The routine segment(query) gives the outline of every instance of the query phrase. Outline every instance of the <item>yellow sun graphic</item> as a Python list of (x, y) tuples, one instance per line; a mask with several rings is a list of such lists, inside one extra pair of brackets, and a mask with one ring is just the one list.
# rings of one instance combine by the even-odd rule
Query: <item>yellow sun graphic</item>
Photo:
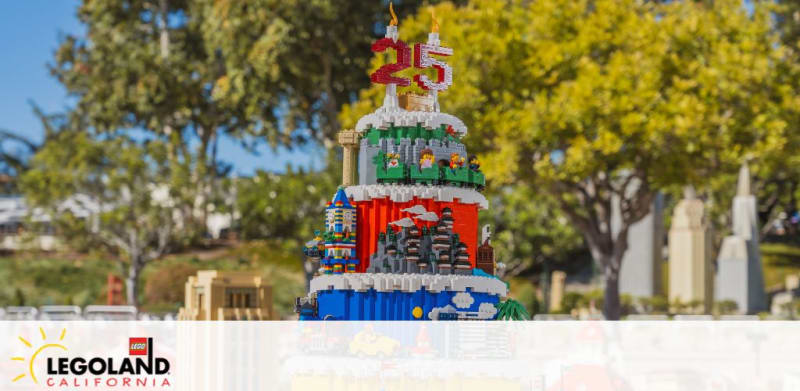
[[(29, 373), (23, 373), (15, 377), (11, 382), (15, 382), (25, 377), (29, 374), (35, 384), (38, 384), (38, 380), (35, 375), (34, 370), (34, 361), (39, 354), (46, 349), (53, 348), (57, 348), (66, 351), (66, 347), (58, 343), (47, 343), (47, 337), (45, 331), (40, 326), (39, 330), (42, 338), (42, 343), (34, 351), (28, 360), (28, 365)], [(28, 349), (34, 349), (34, 346), (27, 340), (21, 336), (17, 337)], [(58, 340), (62, 342), (66, 334), (66, 329), (62, 329)], [(12, 357), (11, 360), (24, 362), (27, 360), (23, 357)]]

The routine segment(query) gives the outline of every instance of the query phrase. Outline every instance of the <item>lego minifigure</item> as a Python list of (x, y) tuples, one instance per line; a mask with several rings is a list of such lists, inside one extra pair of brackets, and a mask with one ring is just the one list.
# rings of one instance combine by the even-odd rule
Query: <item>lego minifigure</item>
[(457, 153), (452, 153), (450, 157), (450, 160), (449, 165), (452, 170), (462, 167), (464, 163), (464, 159)]
[(469, 158), (469, 167), (472, 171), (477, 172), (480, 170), (480, 162), (477, 157), (478, 156), (472, 155)]
[(433, 166), (435, 161), (435, 157), (431, 149), (427, 148), (421, 151), (420, 164), (420, 169), (425, 169), (429, 168)]
[(400, 155), (397, 153), (388, 153), (387, 155), (386, 153), (387, 164), (387, 168), (390, 168), (399, 167), (400, 163), (399, 162)]

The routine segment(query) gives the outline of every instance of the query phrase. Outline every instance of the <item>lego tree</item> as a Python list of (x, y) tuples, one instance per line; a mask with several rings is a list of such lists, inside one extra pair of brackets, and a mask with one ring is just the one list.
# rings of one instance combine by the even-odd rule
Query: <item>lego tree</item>
[(516, 321), (523, 320), (529, 320), (530, 316), (524, 306), (519, 302), (513, 299), (509, 299), (499, 302), (496, 306), (498, 311), (496, 320), (512, 320)]

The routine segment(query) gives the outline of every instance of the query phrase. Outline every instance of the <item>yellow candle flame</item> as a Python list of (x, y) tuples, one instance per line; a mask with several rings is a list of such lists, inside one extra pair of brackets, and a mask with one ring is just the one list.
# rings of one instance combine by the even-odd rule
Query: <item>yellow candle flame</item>
[(431, 32), (436, 33), (440, 32), (439, 31), (439, 23), (435, 15), (435, 12), (433, 8), (431, 8), (431, 15), (432, 21)]
[(397, 26), (398, 24), (398, 20), (393, 8), (392, 2), (390, 2), (389, 7), (390, 14), (392, 18), (390, 22), (390, 26)]

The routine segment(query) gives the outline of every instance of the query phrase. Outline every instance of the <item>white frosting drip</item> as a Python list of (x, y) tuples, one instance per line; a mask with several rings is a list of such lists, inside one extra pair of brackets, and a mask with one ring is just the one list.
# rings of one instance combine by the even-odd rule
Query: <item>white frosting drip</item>
[(362, 185), (350, 186), (345, 189), (347, 196), (354, 202), (370, 200), (374, 198), (384, 198), (388, 197), (395, 202), (409, 202), (415, 197), (426, 199), (434, 199), (435, 201), (450, 202), (457, 198), (462, 204), (478, 204), (480, 209), (488, 209), (488, 200), (480, 193), (473, 189), (448, 186), (408, 185), (386, 184), (373, 184), (369, 185)]
[(467, 127), (461, 120), (454, 116), (446, 113), (436, 112), (408, 111), (401, 108), (390, 105), (385, 105), (374, 112), (360, 118), (355, 127), (356, 131), (361, 132), (367, 131), (372, 127), (381, 129), (385, 129), (392, 125), (397, 126), (415, 126), (418, 124), (430, 129), (437, 128), (443, 125), (449, 125), (461, 136), (467, 135)]
[(507, 297), (507, 287), (505, 283), (497, 278), (481, 276), (448, 275), (430, 274), (400, 274), (378, 273), (344, 273), (346, 274), (321, 275), (314, 278), (310, 283), (310, 294), (322, 290), (351, 290), (363, 292), (372, 289), (381, 292), (391, 292), (395, 291), (412, 292), (419, 291), (423, 286), (427, 291), (436, 292), (449, 291), (466, 292), (468, 287), (471, 292), (492, 294), (502, 297)]

